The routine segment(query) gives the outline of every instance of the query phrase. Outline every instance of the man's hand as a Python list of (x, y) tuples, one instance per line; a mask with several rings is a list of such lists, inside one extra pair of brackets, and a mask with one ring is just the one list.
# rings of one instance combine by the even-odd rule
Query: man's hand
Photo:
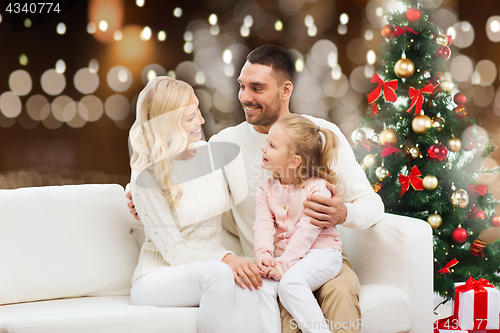
[(331, 200), (323, 196), (317, 195), (308, 196), (308, 200), (304, 202), (305, 209), (303, 213), (311, 218), (310, 223), (319, 227), (332, 227), (345, 222), (347, 215), (347, 208), (342, 199), (341, 194), (337, 187), (327, 182), (326, 185), (332, 194)]
[(221, 261), (229, 265), (233, 272), (234, 277), (235, 281), (241, 288), (245, 288), (245, 283), (251, 291), (255, 288), (259, 290), (262, 285), (262, 280), (260, 276), (260, 271), (254, 263), (247, 259), (237, 256), (231, 254), (227, 254)]
[(126, 196), (129, 201), (128, 200), (127, 204), (130, 210), (130, 212), (136, 219), (140, 221), (140, 218), (135, 208), (135, 206), (133, 202), (132, 196), (130, 191), (128, 191), (127, 193), (126, 191)]

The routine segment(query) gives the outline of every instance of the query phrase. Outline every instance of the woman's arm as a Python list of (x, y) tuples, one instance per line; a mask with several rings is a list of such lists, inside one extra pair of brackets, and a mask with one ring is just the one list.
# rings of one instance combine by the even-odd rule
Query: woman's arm
[(160, 252), (167, 263), (174, 265), (198, 261), (221, 261), (230, 251), (209, 252), (196, 250), (189, 246), (186, 241), (182, 236), (174, 220), (169, 206), (163, 194), (163, 190), (151, 173), (147, 171), (143, 171), (138, 175), (136, 180), (132, 182), (132, 195), (138, 213), (143, 224), (159, 252)]

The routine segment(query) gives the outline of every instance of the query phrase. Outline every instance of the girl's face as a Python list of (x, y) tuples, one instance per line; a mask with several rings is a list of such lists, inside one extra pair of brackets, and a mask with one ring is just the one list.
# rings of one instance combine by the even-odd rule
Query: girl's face
[(261, 167), (270, 171), (277, 172), (281, 175), (288, 174), (288, 170), (293, 167), (294, 160), (289, 151), (289, 139), (285, 130), (279, 125), (276, 124), (271, 127), (269, 131), (266, 145), (262, 149), (263, 154)]
[(186, 131), (188, 138), (188, 143), (193, 143), (198, 142), (201, 138), (202, 131), (201, 124), (206, 123), (204, 119), (201, 115), (199, 108), (199, 101), (193, 91), (191, 98), (187, 104), (182, 116), (181, 123), (182, 128)]

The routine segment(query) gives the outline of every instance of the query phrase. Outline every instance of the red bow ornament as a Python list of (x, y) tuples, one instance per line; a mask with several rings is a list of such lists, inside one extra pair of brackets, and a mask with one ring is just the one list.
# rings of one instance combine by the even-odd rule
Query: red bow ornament
[(454, 316), (458, 318), (458, 323), (461, 329), (466, 330), (484, 330), (493, 329), (498, 330), (499, 324), (499, 318), (498, 291), (490, 284), (488, 280), (482, 278), (476, 281), (474, 278), (470, 277), (465, 283), (455, 287), (455, 293)]
[(414, 34), (419, 34), (411, 28), (402, 26), (404, 27), (395, 26), (395, 31), (390, 35), (389, 39), (393, 38), (394, 37), (398, 37), (402, 35), (407, 32), (410, 32)]
[(428, 94), (432, 94), (434, 88), (432, 84), (430, 84), (419, 90), (414, 89), (416, 88), (410, 87), (409, 90), (409, 97), (411, 101), (411, 105), (407, 112), (411, 112), (411, 111), (415, 105), (415, 116), (419, 114), (421, 110), (423, 102), (423, 93)]
[(468, 190), (469, 193), (473, 196), (477, 198), (480, 196), (485, 196), (488, 186), (486, 185), (469, 185)]
[(424, 190), (423, 183), (422, 179), (420, 178), (421, 174), (417, 166), (414, 166), (408, 176), (405, 176), (401, 174), (399, 176), (399, 181), (401, 185), (401, 188), (399, 196), (400, 197), (405, 193), (407, 192), (410, 186), (410, 185), (416, 190)]
[(392, 146), (384, 146), (383, 150), (382, 148), (381, 156), (384, 157), (401, 152), (401, 150)]
[(395, 91), (398, 85), (398, 80), (396, 79), (386, 82), (381, 79), (379, 75), (375, 73), (372, 77), (371, 82), (379, 84), (378, 87), (369, 94), (367, 96), (370, 104), (377, 100), (380, 96), (383, 89), (384, 93), (384, 98), (388, 101), (392, 102), (396, 102), (397, 98)]
[(377, 107), (378, 107), (376, 103), (369, 104), (371, 105), (371, 111), (370, 118), (374, 116), (372, 115), (378, 114), (378, 112)]
[(450, 268), (458, 264), (458, 261), (455, 257), (454, 259), (447, 263), (442, 269), (437, 271), (436, 274), (448, 273), (452, 272), (450, 270)]

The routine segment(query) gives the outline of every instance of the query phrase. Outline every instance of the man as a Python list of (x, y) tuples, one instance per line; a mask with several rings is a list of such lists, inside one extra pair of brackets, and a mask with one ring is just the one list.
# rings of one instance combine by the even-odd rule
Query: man
[[(223, 227), (240, 239), (243, 251), (243, 257), (228, 254), (223, 260), (233, 271), (236, 281), (241, 287), (258, 288), (262, 280), (257, 267), (253, 262), (253, 224), (255, 217), (255, 190), (259, 181), (271, 175), (260, 167), (261, 153), (260, 148), (265, 145), (269, 129), (280, 117), (289, 113), (289, 102), (293, 89), (293, 81), (295, 74), (294, 62), (288, 52), (279, 46), (265, 45), (254, 50), (249, 54), (238, 79), (240, 86), (238, 96), (245, 113), (246, 121), (236, 126), (224, 129), (210, 138), (210, 142), (230, 142), (239, 145), (246, 168), (238, 172), (246, 172), (240, 177), (229, 177), (230, 187), (233, 192), (239, 188), (237, 180), (248, 182), (240, 187), (248, 191), (248, 195), (242, 201), (223, 217)], [(326, 185), (332, 194), (331, 200), (318, 196), (313, 196), (304, 203), (305, 209), (304, 213), (311, 217), (311, 223), (321, 227), (341, 225), (356, 229), (364, 229), (374, 224), (381, 219), (384, 208), (381, 199), (372, 189), (362, 169), (356, 161), (348, 142), (337, 126), (325, 120), (303, 115), (319, 126), (332, 130), (340, 139), (339, 155), (334, 169), (339, 179), (339, 185)], [(335, 279), (328, 282), (316, 292), (316, 296), (331, 329), (340, 332), (359, 332), (358, 319), (360, 319), (359, 296), (359, 281), (345, 258), (341, 272)], [(284, 308), (282, 312), (283, 332), (287, 333), (298, 332), (302, 323), (296, 323)], [(132, 202), (128, 202), (132, 213), (136, 213)]]

